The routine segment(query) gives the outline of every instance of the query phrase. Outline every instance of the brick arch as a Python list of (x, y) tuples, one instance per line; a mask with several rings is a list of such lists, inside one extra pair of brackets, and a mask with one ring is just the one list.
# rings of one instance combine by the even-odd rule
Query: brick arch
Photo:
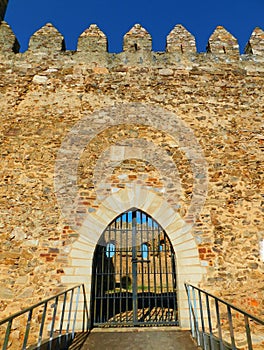
[(197, 247), (193, 236), (191, 232), (191, 226), (186, 223), (177, 212), (174, 211), (166, 200), (152, 191), (144, 189), (140, 186), (132, 189), (125, 188), (116, 193), (114, 193), (104, 200), (96, 211), (87, 215), (79, 231), (79, 238), (73, 243), (70, 255), (70, 266), (64, 270), (66, 275), (62, 277), (62, 282), (68, 284), (85, 283), (88, 301), (90, 296), (92, 273), (92, 261), (95, 248), (98, 241), (101, 235), (110, 222), (123, 212), (133, 208), (137, 208), (145, 212), (151, 216), (161, 225), (166, 232), (173, 246), (176, 256), (178, 295), (179, 317), (181, 327), (189, 327), (187, 299), (184, 287), (184, 282), (189, 281), (193, 283), (199, 282), (205, 272), (200, 263)]

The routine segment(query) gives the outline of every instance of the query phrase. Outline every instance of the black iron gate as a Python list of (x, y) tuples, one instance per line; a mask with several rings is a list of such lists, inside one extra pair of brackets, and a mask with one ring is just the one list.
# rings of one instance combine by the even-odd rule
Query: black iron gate
[(118, 216), (107, 228), (102, 235), (96, 247), (93, 262), (93, 274), (91, 308), (92, 312), (92, 326), (134, 326), (141, 325), (145, 326), (154, 325), (178, 325), (178, 320), (176, 290), (176, 280), (175, 255), (171, 244), (167, 235), (160, 225), (148, 215), (139, 210), (132, 210)]

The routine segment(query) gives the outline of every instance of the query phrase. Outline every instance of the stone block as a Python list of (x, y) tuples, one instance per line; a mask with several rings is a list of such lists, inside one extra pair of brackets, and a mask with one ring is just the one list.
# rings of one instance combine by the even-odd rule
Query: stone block
[(10, 288), (6, 287), (5, 287), (1, 285), (0, 288), (0, 299), (11, 299), (11, 301), (14, 297), (14, 294), (12, 290)]

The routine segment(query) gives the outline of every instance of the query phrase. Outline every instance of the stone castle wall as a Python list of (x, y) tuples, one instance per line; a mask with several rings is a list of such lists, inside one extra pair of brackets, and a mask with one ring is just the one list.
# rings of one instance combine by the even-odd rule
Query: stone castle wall
[(179, 25), (167, 36), (167, 52), (151, 52), (151, 35), (139, 25), (135, 25), (124, 37), (124, 51), (118, 54), (107, 53), (107, 37), (93, 24), (79, 38), (77, 51), (65, 51), (64, 37), (49, 23), (33, 35), (26, 53), (19, 53), (19, 44), (8, 25), (3, 21), (0, 28), (0, 140), (1, 144), (0, 223), (1, 255), (0, 302), (1, 315), (5, 316), (37, 301), (70, 285), (84, 282), (89, 293), (93, 252), (99, 236), (110, 221), (123, 211), (136, 206), (153, 216), (168, 233), (178, 257), (179, 299), (184, 298), (183, 281), (187, 279), (202, 286), (263, 317), (264, 307), (263, 261), (261, 261), (259, 244), (264, 237), (263, 221), (264, 201), (263, 165), (264, 61), (264, 32), (257, 27), (253, 32), (244, 54), (240, 55), (237, 40), (222, 27), (217, 27), (209, 40), (206, 53), (197, 53), (194, 37)]

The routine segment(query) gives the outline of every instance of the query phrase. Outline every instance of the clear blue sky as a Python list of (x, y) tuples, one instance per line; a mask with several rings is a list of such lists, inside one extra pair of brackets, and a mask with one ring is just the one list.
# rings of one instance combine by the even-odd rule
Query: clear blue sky
[(172, 28), (177, 24), (182, 24), (196, 37), (196, 41), (199, 52), (204, 52), (208, 39), (217, 25), (222, 25), (237, 38), (242, 52), (254, 28), (258, 26), (264, 29), (264, 0), (176, 0), (88, 0), (9, 0), (8, 8), (5, 19), (10, 24), (20, 43), (22, 52), (27, 49), (29, 39), (32, 34), (49, 21), (61, 32), (65, 39), (67, 49), (76, 50), (78, 36), (92, 23), (96, 23), (108, 36), (109, 52), (122, 52), (122, 37), (135, 23), (139, 23), (149, 31), (153, 39), (153, 51), (164, 51), (166, 37)]

